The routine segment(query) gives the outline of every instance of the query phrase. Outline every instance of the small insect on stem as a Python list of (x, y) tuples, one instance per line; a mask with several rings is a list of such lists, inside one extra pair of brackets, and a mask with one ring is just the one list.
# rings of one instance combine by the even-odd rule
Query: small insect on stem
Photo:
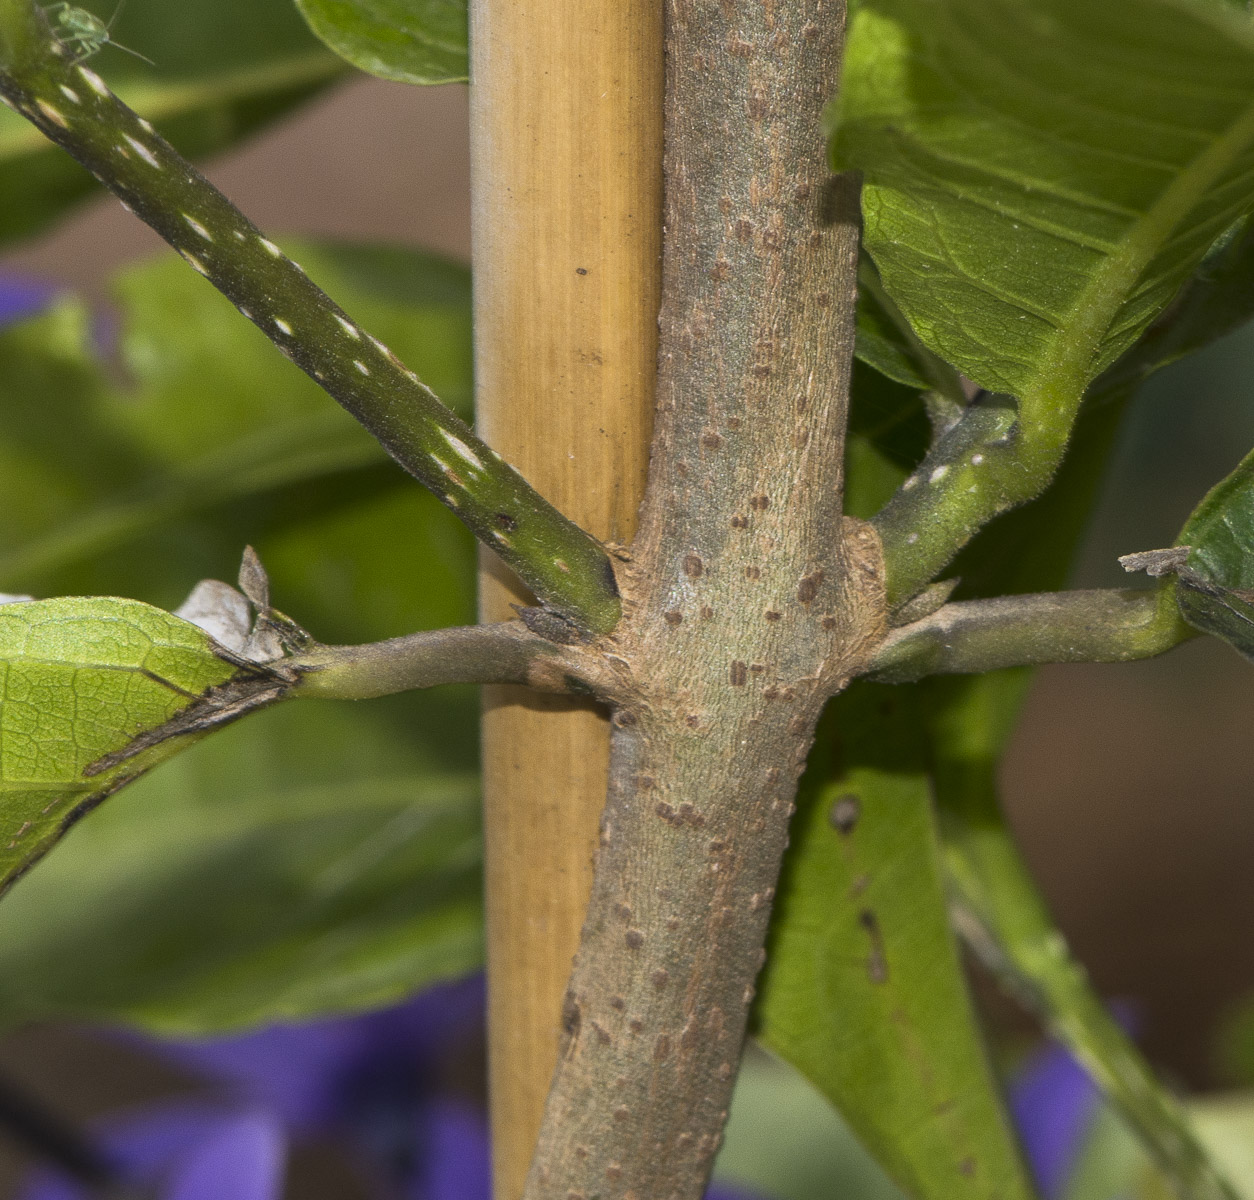
[(121, 0), (107, 24), (90, 12), (63, 1), (46, 7), (45, 12), (57, 24), (56, 35), (61, 44), (76, 54), (71, 65), (77, 65), (97, 53), (106, 45), (110, 45), (155, 66), (152, 59), (111, 39), (111, 31), (122, 10), (125, 0)]

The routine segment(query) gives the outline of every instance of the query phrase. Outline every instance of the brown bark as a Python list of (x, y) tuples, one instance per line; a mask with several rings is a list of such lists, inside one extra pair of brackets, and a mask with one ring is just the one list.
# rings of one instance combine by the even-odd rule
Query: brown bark
[(525, 1195), (528, 1200), (697, 1200), (706, 1182), (730, 1098), (796, 786), (823, 701), (864, 665), (884, 627), (884, 599), (877, 539), (867, 526), (841, 518), (841, 472), (855, 295), (857, 240), (855, 188), (828, 180), (820, 123), (821, 106), (836, 91), (844, 5), (823, 0), (752, 4), (747, 0), (668, 0), (665, 240), (658, 405), (649, 486), (632, 560), (620, 573), (626, 611), (620, 628), (596, 647), (616, 703), (610, 783), (591, 902), (565, 1004), (563, 1045)]

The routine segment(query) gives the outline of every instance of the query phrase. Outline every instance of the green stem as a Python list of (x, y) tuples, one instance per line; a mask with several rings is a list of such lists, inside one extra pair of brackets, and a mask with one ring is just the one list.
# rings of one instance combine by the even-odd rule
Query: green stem
[(121, 103), (86, 65), (72, 65), (38, 8), (27, 0), (0, 0), (0, 97), (84, 165), (218, 288), (287, 355), (369, 430), (400, 465), (431, 490), (516, 571), (545, 605), (591, 633), (609, 632), (619, 620), (620, 606), (611, 560), (601, 544), (561, 514), (448, 409), (388, 348), (364, 332), (290, 260), (144, 121)]
[(1208, 1156), (1180, 1103), (1156, 1078), (1149, 1065), (1107, 1011), (1055, 925), (1003, 820), (997, 793), (997, 761), (1030, 675), (1017, 671), (930, 684), (933, 700), (933, 777), (952, 911), (958, 931), (1011, 993), (1074, 1054), (1106, 1096), (1132, 1126), (1182, 1200), (1236, 1200), (1236, 1194)]
[(317, 646), (283, 662), (300, 675), (291, 696), (339, 699), (366, 699), (449, 683), (522, 684), (550, 691), (584, 690), (566, 668), (560, 647), (531, 632), (520, 620), (480, 626), (453, 627), (417, 633), (377, 643), (345, 646)]
[(1124, 1115), (1181, 1197), (1190, 1200), (1237, 1200), (1235, 1191), (1210, 1160), (1182, 1106), (1155, 1077), (1148, 1064), (1099, 999), (1051, 917), (1000, 817), (991, 770), (981, 789), (968, 779), (963, 785), (964, 802), (959, 806), (940, 804), (947, 870), (958, 931), (1010, 991), (1038, 1016), (1051, 1034), (1068, 1047), (1108, 1098)]
[(987, 521), (1037, 495), (1046, 486), (1062, 454), (1060, 446), (1056, 456), (1033, 466), (1024, 446), (1014, 401), (987, 393), (970, 404), (959, 421), (938, 437), (920, 465), (904, 482), (886, 506), (872, 520), (884, 547), (887, 595), (890, 607), (896, 607), (923, 590)]
[(976, 674), (1004, 668), (1059, 662), (1120, 662), (1158, 656), (1196, 634), (1180, 617), (1173, 584), (1150, 590), (1097, 590), (1010, 596), (948, 604), (920, 620), (891, 631), (877, 651), (867, 673), (880, 682), (903, 683), (938, 674)]

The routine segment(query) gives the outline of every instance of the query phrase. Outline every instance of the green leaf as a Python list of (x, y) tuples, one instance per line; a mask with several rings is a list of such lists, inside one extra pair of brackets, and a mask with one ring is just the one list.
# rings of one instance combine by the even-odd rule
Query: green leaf
[(865, 240), (889, 293), (925, 344), (987, 390), (1018, 396), (1024, 428), (1061, 443), (1086, 384), (1127, 349), (1169, 301), (1218, 236), (1254, 204), (1254, 27), (1227, 7), (1196, 0), (1138, 0), (1099, 6), (1077, 0), (865, 0), (854, 19), (835, 130), (835, 158), (865, 172)]
[(435, 84), (468, 80), (467, 0), (296, 0), (297, 7), (320, 38), (341, 56), (363, 70), (386, 79), (415, 84)]
[(924, 346), (915, 334), (908, 321), (884, 288), (873, 263), (864, 254), (859, 267), (859, 288), (856, 339), (856, 356), (893, 381), (918, 390), (934, 390), (959, 405), (966, 399), (960, 379), (953, 369)]
[(106, 771), (99, 761), (127, 748), (138, 736), (162, 726), (214, 686), (226, 682), (237, 670), (215, 652), (213, 640), (194, 625), (138, 601), (109, 598), (61, 598), (0, 606), (0, 848), (0, 894), (55, 844), (78, 819), (112, 792), (186, 743), (186, 738), (167, 741)]
[[(1115, 1195), (1135, 1200), (1162, 1200), (1170, 1185), (1155, 1168), (1136, 1139), (1115, 1111), (1105, 1106), (1098, 1111), (1089, 1129), (1082, 1152), (1061, 1200), (1106, 1200)], [(1254, 1099), (1248, 1092), (1219, 1095), (1189, 1102), (1188, 1113), (1209, 1153), (1233, 1181), (1242, 1197), (1254, 1193)]]
[[(197, 275), (171, 255), (123, 272), (114, 288), (124, 384), (94, 356), (90, 315), (78, 300), (66, 297), (48, 314), (0, 333), (0, 491), (10, 499), (0, 537), (0, 589), (22, 592), (131, 593), (173, 609), (198, 576), (232, 577), (243, 543), (265, 544), (268, 527), (305, 520), (335, 494), (354, 504), (380, 489), (417, 492), (371, 438)], [(470, 394), (469, 278), (463, 267), (417, 252), (379, 248), (294, 245), (308, 270), (467, 412)], [(171, 532), (189, 522), (201, 532)], [(225, 528), (216, 519), (230, 510), (232, 519)]]
[(0, 1023), (58, 1016), (121, 1019), (168, 1033), (197, 1033), (390, 1003), (430, 982), (471, 971), (481, 963), (480, 819), (475, 778), (442, 770), (435, 755), (398, 737), (414, 706), (392, 705), (389, 722), (368, 706), (323, 702), (286, 705), (221, 731), (123, 793), (82, 822), (60, 848), (0, 904)]
[(925, 763), (917, 758), (919, 724), (914, 689), (894, 689), (863, 683), (838, 698), (823, 723), (839, 737), (840, 761), (828, 770), (812, 764), (806, 778), (785, 877), (781, 882), (760, 1006), (761, 1035), (767, 1045), (796, 1066), (832, 1101), (885, 1169), (910, 1195), (928, 1200), (953, 1197), (1030, 1197), (1032, 1193), (987, 1063), (949, 927)]
[[(475, 689), (444, 688), (355, 705), (325, 702), (285, 705), (215, 734), (87, 816), (53, 855), (0, 902), (0, 1021), (63, 1013), (188, 1030), (207, 1030), (380, 1004), (477, 964), (480, 954), (477, 818), (467, 777), (476, 767)], [(271, 578), (274, 601), (327, 642), (367, 641), (474, 619), (474, 543), (457, 520), (383, 456), (374, 443), (196, 274), (171, 256), (125, 273), (118, 284), (118, 362), (106, 372), (91, 355), (88, 313), (74, 301), (0, 336), (0, 492), (7, 500), (0, 545), (0, 588), (10, 590), (128, 592), (174, 608), (199, 577), (233, 578), (244, 543), (257, 545)], [(470, 393), (469, 280), (463, 268), (407, 250), (306, 245), (295, 248), (310, 272), (466, 411)]]
[[(344, 72), (342, 64), (316, 43), (286, 0), (182, 0), (173, 5), (164, 0), (128, 0), (113, 32), (114, 39), (154, 60), (152, 67), (106, 46), (90, 65), (106, 76), (125, 101), (150, 120), (182, 153), (198, 159), (225, 149), (300, 104)], [(19, 114), (0, 107), (0, 244), (30, 235), (52, 223), (72, 205), (101, 191), (92, 176), (46, 139)], [(99, 4), (97, 14), (107, 21), (116, 4)]]
[(1254, 659), (1254, 453), (1249, 454), (1235, 471), (1212, 489), (1193, 512), (1177, 539), (1177, 545), (1190, 547), (1187, 563), (1179, 573), (1177, 596), (1182, 616), (1194, 627), (1225, 640), (1247, 658)]
[(1239, 221), (1220, 237), (1166, 311), (1150, 326), (1140, 340), (1095, 384), (1095, 390), (1108, 391), (1139, 382), (1155, 371), (1190, 354), (1231, 333), (1254, 316), (1254, 225), (1248, 216)]
[(800, 1072), (750, 1044), (741, 1063), (722, 1146), (715, 1163), (714, 1180), (754, 1194), (769, 1195), (774, 1200), (825, 1200), (829, 1197), (855, 1197), (859, 1200), (905, 1200), (902, 1191), (886, 1176), (836, 1111)]
[(846, 443), (845, 510), (851, 515), (867, 520), (880, 509), (924, 455), (931, 436), (931, 429), (919, 390), (896, 382), (861, 361), (855, 360), (850, 383), (850, 419)]

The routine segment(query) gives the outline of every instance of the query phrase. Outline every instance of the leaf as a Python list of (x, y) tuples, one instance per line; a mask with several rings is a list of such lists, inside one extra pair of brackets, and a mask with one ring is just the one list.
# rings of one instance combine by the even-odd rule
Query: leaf
[(159, 728), (208, 690), (234, 676), (236, 668), (217, 654), (212, 640), (194, 625), (138, 601), (109, 598), (61, 598), (0, 606), (0, 848), (0, 894), (53, 846), (78, 819), (112, 792), (187, 742), (185, 738), (166, 742), (111, 769), (101, 772), (98, 761), (127, 748), (138, 735)]
[(217, 733), (88, 817), (49, 860), (18, 885), (0, 906), (0, 1024), (54, 1016), (120, 1019), (172, 1034), (201, 1033), (390, 1003), (428, 983), (470, 971), (482, 962), (480, 828), (476, 779), (444, 771), (422, 751), (397, 742), (398, 726), (377, 720), (368, 707), (322, 702), (283, 706)]
[[(341, 63), (319, 46), (285, 0), (130, 0), (120, 14), (113, 35), (117, 41), (155, 60), (152, 67), (106, 46), (90, 65), (107, 77), (124, 101), (146, 117), (184, 154), (198, 159), (225, 149), (316, 93), (344, 71)], [(46, 139), (18, 114), (0, 107), (0, 218), (0, 243), (28, 236), (54, 222), (72, 205), (100, 191), (92, 176)], [(97, 14), (107, 20), (116, 5), (101, 5)]]
[(1195, 0), (1138, 0), (1099, 6), (1078, 0), (865, 0), (853, 22), (835, 127), (834, 154), (840, 165), (864, 170), (865, 242), (891, 295), (923, 343), (984, 388), (1019, 397), (1023, 422), (1061, 440), (1086, 384), (1130, 346), (1169, 301), (1218, 236), (1254, 204), (1254, 30), (1247, 19), (1223, 6)]
[(858, 358), (895, 382), (920, 390), (934, 390), (960, 405), (966, 399), (960, 379), (952, 368), (923, 345), (900, 310), (885, 290), (873, 263), (864, 253), (859, 266), (859, 287), (855, 349)]
[(926, 452), (932, 431), (918, 390), (894, 381), (861, 361), (855, 360), (850, 383), (850, 416), (846, 447), (845, 510), (851, 515), (867, 520), (880, 509)]
[(1241, 462), (1235, 471), (1212, 489), (1193, 512), (1177, 539), (1177, 545), (1191, 547), (1185, 568), (1180, 570), (1177, 597), (1182, 617), (1192, 626), (1228, 642), (1246, 658), (1254, 659), (1254, 451)]
[(863, 1200), (904, 1200), (903, 1193), (885, 1175), (846, 1124), (811, 1083), (790, 1066), (752, 1046), (745, 1053), (738, 1075), (723, 1144), (713, 1169), (716, 1184), (731, 1185), (732, 1194), (768, 1195), (774, 1200), (817, 1200), (821, 1198), (847, 1196)]
[[(206, 739), (86, 817), (53, 855), (0, 902), (0, 1022), (61, 1013), (200, 1031), (380, 1004), (476, 964), (480, 955), (477, 813), (467, 778), (475, 768), (477, 696), (472, 688), (444, 688), (355, 705), (324, 702), (280, 706)], [(86, 310), (73, 301), (0, 337), (0, 491), (7, 503), (0, 544), (4, 575), (43, 591), (128, 591), (173, 608), (202, 575), (233, 579), (243, 545), (255, 544), (270, 576), (274, 601), (327, 642), (367, 641), (474, 619), (474, 542), (444, 508), (387, 460), (368, 437), (191, 270), (171, 256), (121, 276), (119, 370), (104, 371), (91, 354)], [(463, 268), (406, 250), (303, 245), (296, 252), (312, 274), (466, 410), (470, 391), (469, 281)], [(220, 469), (233, 488), (197, 490)]]
[[(0, 492), (23, 501), (9, 504), (0, 537), (0, 589), (27, 592), (126, 592), (173, 609), (198, 576), (232, 577), (244, 543), (263, 544), (267, 527), (308, 519), (337, 490), (349, 485), (354, 504), (382, 488), (415, 491), (373, 440), (212, 289), (171, 255), (123, 272), (115, 287), (123, 384), (95, 358), (88, 311), (74, 298), (63, 298), (49, 314), (0, 333)], [(464, 268), (415, 251), (312, 245), (292, 245), (310, 272), (446, 393), (463, 412), (468, 411), (470, 384), (469, 280)], [(188, 520), (202, 524), (197, 538), (161, 532)], [(208, 517), (237, 505), (229, 529), (215, 529)], [(258, 496), (269, 497), (269, 508), (256, 510)]]
[(363, 70), (386, 79), (415, 84), (435, 84), (468, 80), (467, 0), (296, 0), (297, 7), (320, 38), (341, 56)]
[(831, 768), (809, 767), (772, 928), (772, 942), (758, 1010), (763, 1041), (800, 1070), (832, 1101), (889, 1174), (914, 1197), (1030, 1197), (1032, 1193), (984, 1053), (949, 927), (925, 763), (912, 755), (920, 728), (913, 689), (893, 689), (862, 683), (836, 699), (823, 723), (839, 736), (839, 759)]
[[(1136, 1200), (1162, 1200), (1166, 1183), (1113, 1109), (1102, 1108), (1091, 1125), (1081, 1156), (1061, 1200), (1104, 1200), (1117, 1195)], [(1208, 1152), (1234, 1182), (1241, 1196), (1251, 1195), (1254, 1185), (1254, 1098), (1247, 1091), (1192, 1100), (1188, 1105), (1189, 1114)]]
[(1254, 316), (1254, 224), (1247, 216), (1238, 221), (1217, 240), (1178, 295), (1141, 338), (1095, 385), (1095, 390), (1105, 391), (1125, 387), (1229, 334)]

